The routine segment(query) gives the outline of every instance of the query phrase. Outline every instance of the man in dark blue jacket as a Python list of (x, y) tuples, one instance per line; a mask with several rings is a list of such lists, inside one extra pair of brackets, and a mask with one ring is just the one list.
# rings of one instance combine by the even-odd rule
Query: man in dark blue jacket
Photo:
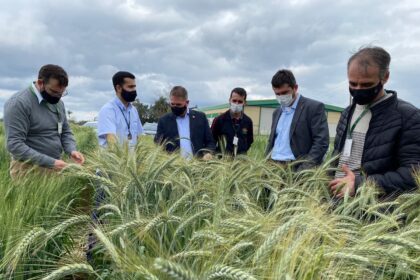
[(353, 98), (353, 104), (343, 111), (338, 125), (334, 146), (334, 152), (340, 155), (338, 166), (341, 170), (335, 174), (335, 179), (330, 182), (330, 189), (336, 197), (342, 197), (347, 193), (351, 196), (355, 195), (357, 189), (365, 180), (370, 180), (383, 190), (385, 196), (392, 196), (417, 188), (412, 172), (419, 167), (420, 159), (420, 110), (409, 103), (397, 98), (397, 92), (383, 89), (389, 78), (389, 66), (391, 58), (388, 52), (379, 47), (364, 47), (351, 56), (348, 62), (348, 69), (349, 91)]
[(158, 123), (157, 132), (154, 139), (155, 143), (163, 145), (166, 151), (171, 152), (175, 151), (179, 149), (183, 157), (188, 158), (195, 156), (201, 157), (206, 160), (211, 159), (215, 148), (215, 144), (207, 118), (204, 113), (189, 109), (188, 106), (189, 103), (187, 90), (181, 86), (175, 86), (170, 93), (170, 100), (171, 112), (166, 114), (159, 119)]

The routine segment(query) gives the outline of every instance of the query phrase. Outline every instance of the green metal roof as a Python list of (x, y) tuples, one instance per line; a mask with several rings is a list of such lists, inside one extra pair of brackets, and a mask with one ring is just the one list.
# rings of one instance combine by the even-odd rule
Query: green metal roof
[(229, 105), (228, 103), (220, 105), (206, 107), (200, 108), (197, 109), (200, 111), (208, 111), (222, 109), (227, 109)]
[(344, 111), (344, 108), (332, 105), (325, 104), (325, 107), (327, 111), (332, 112), (340, 112), (340, 113)]
[[(267, 108), (277, 108), (279, 105), (276, 99), (267, 99), (263, 100), (248, 100), (246, 106), (255, 106)], [(198, 109), (201, 111), (205, 111), (203, 112), (214, 110), (224, 109), (228, 109), (230, 104), (226, 103), (225, 104), (219, 105), (200, 108)], [(325, 104), (325, 108), (327, 112), (341, 112), (345, 109), (344, 108), (332, 105)]]
[(219, 113), (214, 113), (210, 114), (206, 114), (207, 118), (214, 118), (220, 115)]

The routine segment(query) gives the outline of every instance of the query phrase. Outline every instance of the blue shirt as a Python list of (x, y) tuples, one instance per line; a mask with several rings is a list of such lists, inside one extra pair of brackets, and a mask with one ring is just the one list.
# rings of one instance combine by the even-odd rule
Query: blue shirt
[(298, 103), (300, 99), (300, 94), (297, 98), (291, 107), (282, 107), (282, 112), (276, 127), (276, 136), (272, 152), (271, 159), (278, 161), (287, 161), (296, 159), (291, 149), (290, 144), (290, 131), (291, 125), (296, 108)]
[[(107, 145), (106, 134), (114, 134), (117, 138), (119, 144), (121, 145), (125, 142), (128, 141), (129, 146), (132, 147), (136, 145), (138, 136), (142, 134), (143, 130), (138, 113), (135, 107), (129, 104), (127, 109), (124, 104), (116, 97), (104, 105), (101, 109), (98, 116), (98, 128), (97, 132), (99, 144), (104, 147)], [(129, 133), (131, 133), (131, 140), (128, 140)]]
[(190, 128), (189, 109), (187, 109), (187, 111), (184, 117), (176, 117), (177, 126), (180, 139), (180, 144), (181, 156), (185, 158), (190, 158), (193, 156), (193, 152), (190, 137)]

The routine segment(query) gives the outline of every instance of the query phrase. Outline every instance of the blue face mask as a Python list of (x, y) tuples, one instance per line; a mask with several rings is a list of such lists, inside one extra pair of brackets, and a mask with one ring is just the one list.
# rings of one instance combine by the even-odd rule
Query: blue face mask
[(352, 96), (355, 102), (360, 105), (364, 105), (372, 103), (378, 95), (382, 89), (383, 86), (381, 80), (377, 85), (370, 88), (362, 89), (355, 89), (349, 88), (350, 93)]
[(124, 89), (122, 89), (122, 91), (121, 95), (123, 99), (127, 102), (131, 102), (135, 101), (135, 100), (137, 96), (136, 90), (132, 91), (127, 91)]

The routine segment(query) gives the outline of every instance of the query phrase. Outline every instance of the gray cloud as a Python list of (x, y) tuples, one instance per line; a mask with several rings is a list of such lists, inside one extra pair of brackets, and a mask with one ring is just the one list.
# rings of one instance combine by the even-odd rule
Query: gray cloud
[(39, 67), (47, 63), (55, 63), (63, 66), (70, 75), (69, 95), (64, 99), (67, 107), (78, 119), (92, 118), (102, 105), (114, 95), (111, 82), (112, 75), (119, 70), (127, 70), (136, 74), (140, 96), (142, 102), (151, 103), (161, 95), (165, 95), (172, 85), (183, 84), (190, 92), (191, 104), (201, 106), (214, 105), (226, 102), (231, 88), (242, 86), (248, 90), (251, 98), (273, 98), (270, 82), (272, 76), (279, 68), (291, 68), (296, 75), (302, 94), (333, 105), (344, 106), (348, 103), (346, 72), (346, 62), (350, 54), (362, 45), (373, 43), (384, 47), (392, 54), (391, 77), (387, 87), (398, 91), (400, 97), (420, 106), (420, 98), (416, 93), (420, 71), (420, 2), (413, 0), (386, 3), (378, 0), (353, 2), (348, 0), (336, 1), (310, 0), (270, 1), (220, 1), (106, 0), (74, 1), (44, 0), (3, 2), (0, 14), (0, 54), (1, 58), (0, 77), (0, 117), (6, 99), (35, 79)]

